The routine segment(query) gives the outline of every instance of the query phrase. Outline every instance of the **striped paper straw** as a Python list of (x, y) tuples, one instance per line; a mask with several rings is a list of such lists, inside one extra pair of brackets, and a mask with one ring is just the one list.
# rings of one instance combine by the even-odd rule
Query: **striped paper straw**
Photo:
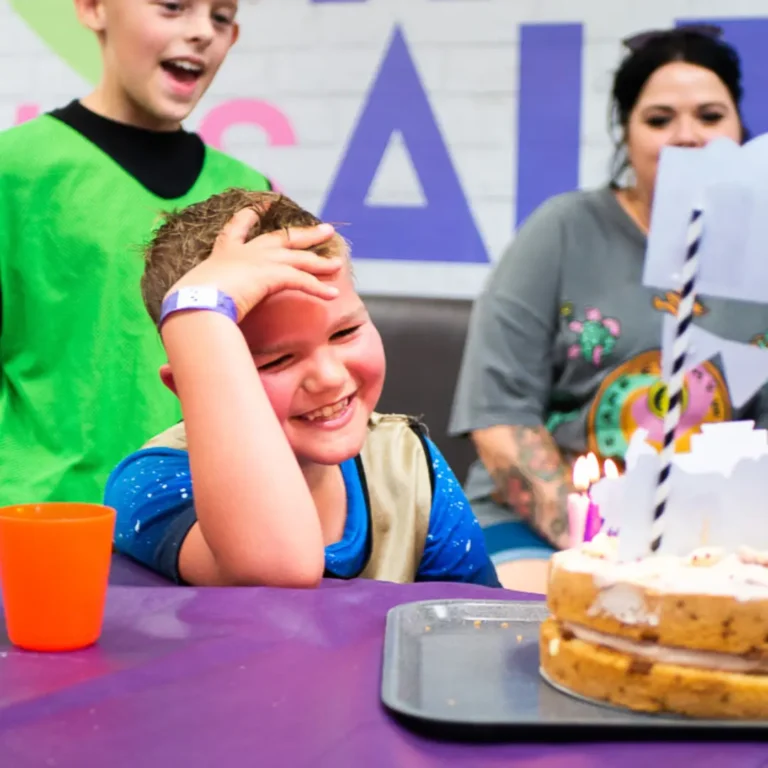
[(688, 224), (686, 257), (683, 267), (681, 295), (677, 310), (675, 336), (673, 346), (673, 360), (671, 372), (667, 387), (668, 405), (664, 420), (664, 436), (662, 449), (660, 453), (660, 468), (656, 490), (652, 531), (651, 551), (656, 553), (662, 541), (664, 524), (664, 515), (670, 492), (670, 478), (675, 449), (675, 433), (681, 420), (681, 404), (685, 375), (685, 361), (690, 341), (690, 328), (693, 317), (696, 294), (696, 280), (699, 264), (698, 254), (702, 235), (702, 210), (695, 208)]

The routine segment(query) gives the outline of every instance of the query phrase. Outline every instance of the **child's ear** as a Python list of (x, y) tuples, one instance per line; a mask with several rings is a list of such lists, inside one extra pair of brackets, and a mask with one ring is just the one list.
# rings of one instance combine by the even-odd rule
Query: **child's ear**
[(232, 29), (232, 35), (231, 46), (235, 45), (239, 38), (240, 32), (240, 28), (239, 23), (235, 22)]
[(95, 33), (101, 33), (105, 31), (106, 25), (106, 13), (103, 0), (75, 0), (75, 7), (79, 22)]
[(159, 368), (159, 373), (161, 380), (166, 387), (177, 396), (178, 396), (174, 378), (169, 364), (164, 364)]

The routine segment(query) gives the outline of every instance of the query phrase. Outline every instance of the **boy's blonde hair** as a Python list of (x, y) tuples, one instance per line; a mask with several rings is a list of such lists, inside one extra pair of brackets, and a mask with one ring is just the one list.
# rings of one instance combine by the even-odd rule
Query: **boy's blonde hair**
[[(145, 267), (141, 282), (141, 290), (145, 305), (155, 324), (159, 323), (162, 301), (169, 290), (181, 277), (210, 256), (217, 237), (229, 220), (240, 210), (252, 207), (259, 217), (247, 236), (248, 241), (259, 235), (292, 227), (307, 227), (320, 224), (321, 220), (284, 195), (273, 192), (258, 192), (233, 188), (168, 215), (145, 250)], [(321, 256), (329, 257), (338, 253), (338, 240), (334, 238), (309, 249)]]

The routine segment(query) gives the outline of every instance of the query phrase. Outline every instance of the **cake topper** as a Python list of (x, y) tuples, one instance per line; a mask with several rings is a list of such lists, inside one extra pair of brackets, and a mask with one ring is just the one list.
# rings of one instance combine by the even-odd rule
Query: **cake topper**
[[(664, 517), (664, 527), (657, 551), (661, 555), (686, 555), (700, 547), (716, 547), (735, 553), (743, 544), (760, 551), (768, 551), (768, 527), (766, 523), (765, 500), (768, 493), (768, 431), (755, 429), (752, 421), (703, 424), (701, 433), (691, 437), (691, 452), (675, 454), (671, 469), (671, 491)], [(646, 440), (646, 430), (638, 429), (632, 437), (626, 457), (626, 472), (617, 479), (604, 478), (591, 487), (591, 496), (603, 519), (603, 531), (618, 530), (618, 559), (623, 561), (641, 558), (649, 553), (655, 523), (652, 513), (656, 479), (660, 465), (660, 455)]]
[(602, 480), (591, 489), (606, 529), (619, 530), (619, 559), (631, 559), (653, 553), (684, 554), (701, 545), (735, 549), (744, 544), (768, 550), (768, 529), (762, 509), (768, 494), (768, 434), (747, 421), (703, 425), (701, 434), (692, 437), (690, 453), (675, 454), (675, 432), (680, 420), (685, 372), (718, 354), (734, 405), (744, 405), (768, 379), (768, 350), (739, 340), (726, 339), (696, 327), (693, 309), (697, 295), (768, 304), (768, 134), (740, 146), (727, 138), (718, 139), (699, 149), (669, 147), (662, 149), (653, 205), (643, 280), (646, 286), (681, 293), (676, 316), (665, 317), (662, 335), (662, 372), (668, 394), (661, 453), (657, 453), (645, 440), (647, 434), (641, 429), (633, 437), (626, 458), (626, 472), (622, 478)]
[[(695, 291), (697, 295), (763, 303), (768, 300), (768, 259), (766, 255), (768, 240), (768, 133), (741, 146), (726, 138), (716, 139), (701, 149), (667, 147), (662, 150), (654, 198), (643, 280), (648, 287), (677, 291), (681, 289), (688, 248), (689, 225), (693, 209), (702, 209)], [(768, 357), (762, 348), (718, 337), (696, 326), (695, 322), (691, 324), (685, 370), (719, 354), (733, 404), (741, 407), (768, 379)], [(675, 319), (667, 315), (662, 340), (662, 367), (664, 379), (669, 380), (674, 359)]]

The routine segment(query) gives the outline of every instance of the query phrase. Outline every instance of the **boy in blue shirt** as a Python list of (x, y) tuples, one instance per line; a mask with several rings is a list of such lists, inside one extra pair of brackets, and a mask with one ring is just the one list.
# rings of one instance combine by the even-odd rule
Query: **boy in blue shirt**
[(105, 502), (117, 509), (116, 549), (176, 581), (200, 585), (316, 586), (323, 576), (343, 578), (365, 577), (398, 582), (425, 580), (460, 581), (499, 586), (478, 525), (459, 483), (421, 426), (409, 418), (374, 413), (383, 386), (385, 363), (382, 342), (354, 288), (347, 243), (327, 225), (282, 195), (233, 189), (171, 215), (158, 230), (147, 251), (142, 287), (146, 307), (159, 328), (169, 361), (161, 370), (161, 379), (180, 399), (185, 421), (160, 435), (118, 465), (107, 482)]

